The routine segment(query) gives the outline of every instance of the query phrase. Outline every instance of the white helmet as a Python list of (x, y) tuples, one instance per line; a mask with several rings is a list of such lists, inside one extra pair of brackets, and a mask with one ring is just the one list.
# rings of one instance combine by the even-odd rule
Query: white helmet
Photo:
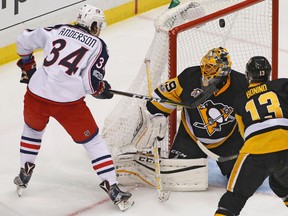
[(91, 30), (91, 26), (93, 22), (97, 22), (97, 27), (101, 29), (104, 29), (106, 26), (105, 16), (102, 10), (98, 8), (91, 5), (86, 4), (81, 8), (79, 9), (79, 13), (77, 19), (78, 24)]

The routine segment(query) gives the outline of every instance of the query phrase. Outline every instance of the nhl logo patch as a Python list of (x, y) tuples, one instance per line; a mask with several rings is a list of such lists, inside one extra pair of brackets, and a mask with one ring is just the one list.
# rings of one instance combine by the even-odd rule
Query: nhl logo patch
[(195, 89), (191, 92), (191, 96), (195, 98), (199, 96), (203, 91), (202, 89), (197, 88)]
[(86, 137), (90, 136), (90, 131), (88, 130), (87, 129), (84, 133), (84, 134)]

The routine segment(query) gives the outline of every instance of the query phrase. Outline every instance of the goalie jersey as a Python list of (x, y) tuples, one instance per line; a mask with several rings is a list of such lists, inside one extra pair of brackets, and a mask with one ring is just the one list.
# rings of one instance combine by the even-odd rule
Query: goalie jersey
[[(199, 140), (206, 145), (207, 148), (214, 148), (219, 146), (234, 132), (238, 133), (238, 132), (233, 105), (236, 97), (247, 89), (248, 85), (245, 75), (232, 70), (225, 84), (218, 92), (213, 94), (204, 102), (198, 105), (198, 107), (193, 109), (187, 108), (182, 108), (181, 115), (181, 120), (187, 132), (194, 141)], [(200, 94), (205, 94), (205, 89), (203, 90), (201, 82), (202, 76), (200, 66), (195, 66), (187, 68), (175, 78), (168, 80), (160, 85), (153, 93), (153, 97), (159, 97), (163, 99), (168, 99), (173, 101), (189, 103), (195, 102)], [(168, 116), (176, 107), (172, 105), (154, 102), (147, 102), (147, 108), (151, 114), (160, 113)]]
[(105, 73), (105, 66), (109, 57), (106, 44), (103, 40), (90, 34), (83, 28), (77, 25), (57, 25), (57, 26), (46, 28), (41, 28), (33, 30), (27, 30), (19, 35), (17, 43), (17, 51), (20, 56), (30, 55), (35, 50), (44, 47), (44, 58), (43, 65), (39, 66), (30, 80), (28, 87), (31, 92), (39, 96), (52, 101), (61, 102), (72, 102), (84, 97), (87, 94), (92, 94), (96, 92), (100, 81), (103, 80)]
[(251, 84), (246, 92), (240, 95), (235, 102), (236, 118), (239, 125), (240, 132), (245, 141), (244, 145), (240, 152), (240, 153), (261, 154), (276, 152), (288, 149), (288, 142), (287, 144), (288, 136), (288, 79), (280, 79), (260, 84)]

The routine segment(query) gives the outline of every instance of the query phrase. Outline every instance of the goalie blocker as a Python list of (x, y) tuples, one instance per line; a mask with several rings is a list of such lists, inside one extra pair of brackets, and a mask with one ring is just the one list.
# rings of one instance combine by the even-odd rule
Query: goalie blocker
[[(162, 189), (166, 191), (197, 191), (206, 190), (208, 187), (208, 164), (206, 158), (194, 159), (168, 159), (160, 158), (160, 164)], [(155, 171), (154, 160), (153, 156), (141, 154), (142, 153), (129, 153), (125, 154), (119, 155), (115, 158), (116, 166), (116, 171), (119, 183), (123, 185), (133, 185), (138, 184), (146, 186), (155, 188), (157, 183), (156, 180)]]

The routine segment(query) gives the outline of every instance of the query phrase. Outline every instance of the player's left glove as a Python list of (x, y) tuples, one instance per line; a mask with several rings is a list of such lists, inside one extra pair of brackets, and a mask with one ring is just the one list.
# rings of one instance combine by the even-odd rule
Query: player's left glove
[(21, 60), (20, 58), (17, 62), (17, 66), (21, 69), (22, 72), (20, 82), (28, 84), (31, 78), (35, 72), (36, 70), (36, 63), (34, 59), (34, 57), (32, 54), (28, 56), (21, 56)]
[(111, 99), (114, 95), (111, 93), (110, 93), (109, 89), (111, 89), (111, 85), (105, 80), (101, 81), (100, 81), (98, 86), (98, 90), (93, 94), (91, 95), (94, 97), (98, 99)]

